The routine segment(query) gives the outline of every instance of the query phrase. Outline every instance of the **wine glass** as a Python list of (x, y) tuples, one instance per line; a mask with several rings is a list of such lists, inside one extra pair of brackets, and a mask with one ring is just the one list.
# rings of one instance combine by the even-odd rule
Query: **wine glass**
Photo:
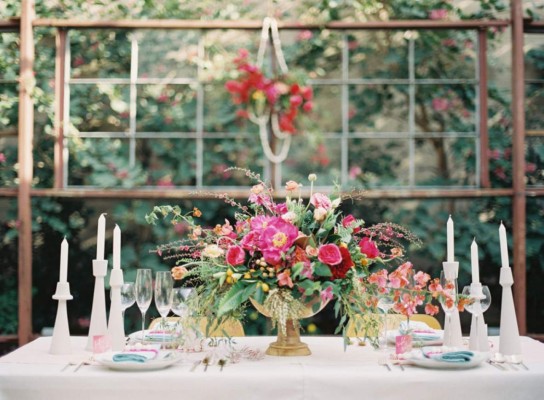
[(134, 289), (135, 296), (137, 305), (141, 312), (142, 316), (142, 343), (144, 342), (145, 328), (145, 316), (148, 309), (151, 303), (153, 295), (152, 270), (150, 269), (138, 269), (137, 271), (135, 284)]
[[(134, 282), (126, 282), (120, 287), (121, 299), (121, 304), (123, 320), (124, 320), (125, 311), (135, 303), (136, 299), (135, 300)], [(110, 290), (110, 299), (112, 294)]]
[(194, 288), (175, 288), (172, 292), (172, 311), (182, 319), (188, 317), (190, 313), (189, 306), (187, 303), (187, 301), (193, 292), (194, 294)]
[(477, 330), (480, 326), (479, 317), (490, 307), (491, 301), (491, 295), (488, 286), (484, 285), (478, 287), (474, 287), (470, 285), (464, 287), (462, 291), (462, 295), (470, 299), (465, 305), (465, 309), (471, 313), (475, 318), (475, 324)]
[[(156, 276), (154, 293), (155, 297), (155, 305), (160, 315), (161, 315), (163, 330), (166, 330), (166, 318), (172, 306), (172, 302), (173, 280), (170, 272), (160, 271), (162, 272), (157, 272)], [(165, 332), (163, 332), (163, 348), (165, 344)]]
[(383, 317), (383, 347), (386, 351), (388, 347), (388, 335), (387, 337), (388, 331), (387, 318), (389, 310), (394, 306), (394, 301), (390, 294), (387, 292), (380, 295), (378, 301), (377, 305), (379, 309), (383, 311), (384, 316)]
[[(447, 277), (443, 270), (441, 271), (440, 282), (442, 289), (442, 293), (439, 298), (440, 303), (445, 314), (446, 314), (447, 322), (451, 327), (451, 317), (454, 310), (457, 305), (457, 292), (456, 279), (451, 279)], [(448, 336), (447, 341), (445, 337), (445, 343), (451, 344), (451, 328), (448, 332)]]

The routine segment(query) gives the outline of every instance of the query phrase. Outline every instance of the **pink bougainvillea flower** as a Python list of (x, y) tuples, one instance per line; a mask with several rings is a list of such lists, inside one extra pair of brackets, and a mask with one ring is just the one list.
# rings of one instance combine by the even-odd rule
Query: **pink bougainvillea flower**
[(359, 242), (359, 246), (362, 253), (366, 255), (366, 257), (371, 259), (376, 258), (379, 256), (379, 251), (376, 245), (370, 238), (366, 237), (365, 237)]
[(414, 275), (414, 280), (419, 287), (424, 287), (431, 278), (429, 274), (422, 272), (424, 271), (419, 271), (415, 274)]
[(384, 288), (387, 286), (388, 278), (388, 271), (385, 269), (383, 269), (371, 274), (368, 279), (368, 282), (371, 283), (377, 284), (379, 288)]
[(313, 36), (313, 34), (311, 30), (301, 30), (297, 36), (298, 41), (299, 40), (308, 40), (312, 38)]
[(323, 303), (329, 301), (333, 299), (333, 291), (332, 286), (328, 286), (328, 287), (321, 291), (320, 296), (321, 300)]
[(226, 255), (226, 260), (229, 265), (235, 266), (244, 264), (245, 260), (245, 253), (244, 249), (240, 246), (232, 246), (228, 248)]
[(268, 225), (261, 234), (260, 246), (264, 257), (267, 262), (273, 265), (278, 265), (281, 261), (281, 256), (289, 250), (298, 236), (298, 228), (278, 217), (273, 217)]
[(349, 170), (348, 174), (349, 174), (350, 179), (354, 179), (358, 177), (362, 172), (362, 169), (358, 166), (352, 166)]
[(425, 313), (431, 315), (436, 315), (439, 311), (439, 310), (438, 306), (428, 303), (425, 307)]
[(321, 262), (330, 266), (340, 264), (342, 261), (342, 255), (338, 246), (332, 243), (327, 244), (323, 245), (319, 248), (318, 254), (318, 258)]
[(448, 12), (446, 9), (434, 9), (429, 12), (429, 18), (433, 20), (438, 20), (447, 18)]
[(432, 101), (432, 107), (434, 111), (438, 112), (447, 111), (450, 106), (450, 104), (448, 100), (444, 98), (434, 98)]
[(278, 284), (280, 286), (286, 286), (292, 289), (294, 285), (290, 275), (289, 269), (277, 274)]
[(332, 207), (332, 203), (329, 197), (323, 194), (319, 193), (314, 193), (310, 199), (310, 203), (316, 208), (322, 207), (326, 210), (330, 210)]

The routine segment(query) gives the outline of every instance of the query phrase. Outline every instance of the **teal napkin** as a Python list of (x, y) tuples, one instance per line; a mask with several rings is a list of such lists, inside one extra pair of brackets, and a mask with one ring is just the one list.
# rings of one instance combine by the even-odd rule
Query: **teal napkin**
[(474, 353), (470, 351), (454, 351), (450, 352), (436, 354), (425, 354), (425, 356), (434, 360), (446, 362), (457, 363), (461, 363), (470, 362), (474, 356)]
[(124, 352), (113, 355), (112, 360), (115, 362), (126, 362), (145, 363), (146, 361), (154, 359), (158, 354), (154, 351), (138, 351), (140, 352), (132, 351)]

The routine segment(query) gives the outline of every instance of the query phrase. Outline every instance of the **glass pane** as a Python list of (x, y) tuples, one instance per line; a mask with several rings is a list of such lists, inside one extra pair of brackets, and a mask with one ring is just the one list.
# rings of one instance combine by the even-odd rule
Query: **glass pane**
[(70, 121), (76, 129), (82, 132), (107, 131), (116, 132), (128, 131), (129, 125), (129, 85), (115, 85), (102, 83), (97, 85), (76, 85), (74, 84), (70, 86)]
[(206, 85), (204, 88), (204, 132), (245, 132), (250, 131), (257, 134), (257, 126), (243, 117), (237, 116), (237, 106), (232, 102), (231, 97), (223, 85)]
[[(326, 30), (320, 31), (305, 30), (297, 31), (289, 31), (285, 30), (280, 32), (281, 43), (287, 65), (290, 70), (303, 70), (308, 77), (312, 79), (337, 79), (342, 77), (342, 50), (343, 46), (341, 33)], [(270, 55), (270, 50), (267, 50), (267, 54)]]
[(0, 80), (14, 81), (17, 79), (19, 72), (19, 33), (12, 33), (0, 32)]
[(416, 139), (415, 172), (415, 184), (421, 186), (445, 186), (449, 185), (468, 186), (475, 186), (475, 160), (474, 156), (476, 147), (475, 139), (471, 138), (429, 138), (429, 139)]
[(526, 104), (525, 108), (526, 112), (526, 129), (531, 130), (544, 130), (544, 116), (542, 112), (544, 108), (544, 82), (542, 83), (533, 83), (526, 85)]
[(186, 85), (138, 85), (137, 113), (136, 130), (143, 132), (170, 132), (175, 131), (188, 132), (192, 132), (196, 131), (196, 114), (197, 92), (192, 86)]
[(69, 143), (70, 157), (68, 165), (68, 185), (87, 185), (105, 187), (130, 187), (145, 184), (147, 180), (147, 175), (140, 166), (129, 166), (129, 140), (123, 139), (89, 139), (73, 138)]
[(537, 137), (527, 137), (526, 142), (526, 167), (527, 185), (544, 185), (544, 136)]
[(408, 140), (400, 139), (350, 139), (348, 147), (348, 167), (349, 187), (360, 186), (369, 188), (374, 187), (405, 186), (409, 184), (409, 145)]
[(310, 118), (319, 129), (320, 132), (326, 132), (335, 133), (342, 132), (342, 115), (341, 92), (341, 86), (337, 85), (313, 85), (314, 95), (314, 104), (315, 106)]
[(282, 184), (289, 180), (294, 180), (305, 185), (308, 184), (307, 178), (310, 173), (314, 173), (319, 177), (315, 184), (318, 186), (332, 186), (336, 182), (341, 183), (341, 140), (329, 138), (324, 139), (319, 143), (309, 141), (307, 137), (298, 135), (293, 137), (292, 143), (288, 158), (284, 162), (282, 166)]
[(0, 132), (4, 131), (8, 131), (16, 135), (17, 135), (18, 116), (18, 105), (19, 99), (18, 84), (14, 83), (0, 83)]
[(538, 79), (544, 79), (544, 60), (542, 56), (544, 49), (544, 34), (524, 34), (525, 68), (525, 79), (529, 80)]
[(415, 119), (417, 132), (472, 132), (476, 131), (475, 120), (475, 87), (471, 85), (455, 84), (457, 85), (418, 85), (416, 88), (416, 108)]
[(349, 122), (349, 128), (350, 132), (405, 132), (409, 131), (409, 110), (408, 85), (357, 85), (350, 87)]
[(148, 178), (145, 184), (155, 186), (163, 187), (186, 186), (194, 186), (196, 183), (196, 145), (194, 140), (190, 139), (138, 139), (136, 142), (136, 155), (138, 162), (147, 173)]
[(198, 61), (198, 49), (199, 35), (198, 31), (184, 30), (140, 30), (135, 33), (135, 37), (138, 41), (138, 76), (142, 78), (196, 78), (198, 73), (197, 63)]
[(250, 169), (253, 172), (263, 175), (263, 157), (261, 146), (257, 135), (246, 139), (241, 138), (231, 139), (208, 139), (204, 140), (203, 165), (203, 185), (208, 186), (247, 186), (252, 184), (244, 174), (234, 171), (224, 171), (233, 166)]
[[(12, 187), (18, 185), (18, 170), (14, 167), (18, 162), (18, 144), (17, 131), (13, 130), (11, 136), (0, 136), (0, 187)], [(0, 126), (0, 132), (4, 130)]]
[(408, 79), (409, 75), (408, 68), (408, 42), (406, 39), (404, 31), (367, 31), (363, 32), (354, 32), (348, 35), (349, 59), (349, 76), (351, 79), (362, 78), (367, 78)]
[(69, 30), (69, 36), (71, 51), (71, 76), (75, 78), (130, 78), (131, 45), (129, 36), (131, 31), (125, 30)]
[(422, 30), (414, 33), (415, 37), (415, 55), (416, 79), (475, 79), (477, 58), (476, 43), (476, 34), (470, 31), (454, 30)]

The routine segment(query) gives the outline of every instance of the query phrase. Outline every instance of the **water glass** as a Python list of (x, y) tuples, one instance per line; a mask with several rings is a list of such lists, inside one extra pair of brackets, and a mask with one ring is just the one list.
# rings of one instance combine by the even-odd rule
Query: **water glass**
[(380, 310), (383, 311), (383, 347), (386, 351), (388, 347), (388, 329), (387, 318), (389, 310), (394, 306), (394, 300), (388, 292), (384, 294), (379, 296), (377, 305)]
[(136, 280), (134, 288), (134, 291), (137, 305), (141, 312), (142, 316), (142, 343), (144, 342), (145, 334), (145, 316), (148, 309), (151, 303), (153, 295), (152, 270), (150, 269), (138, 269), (137, 271)]

